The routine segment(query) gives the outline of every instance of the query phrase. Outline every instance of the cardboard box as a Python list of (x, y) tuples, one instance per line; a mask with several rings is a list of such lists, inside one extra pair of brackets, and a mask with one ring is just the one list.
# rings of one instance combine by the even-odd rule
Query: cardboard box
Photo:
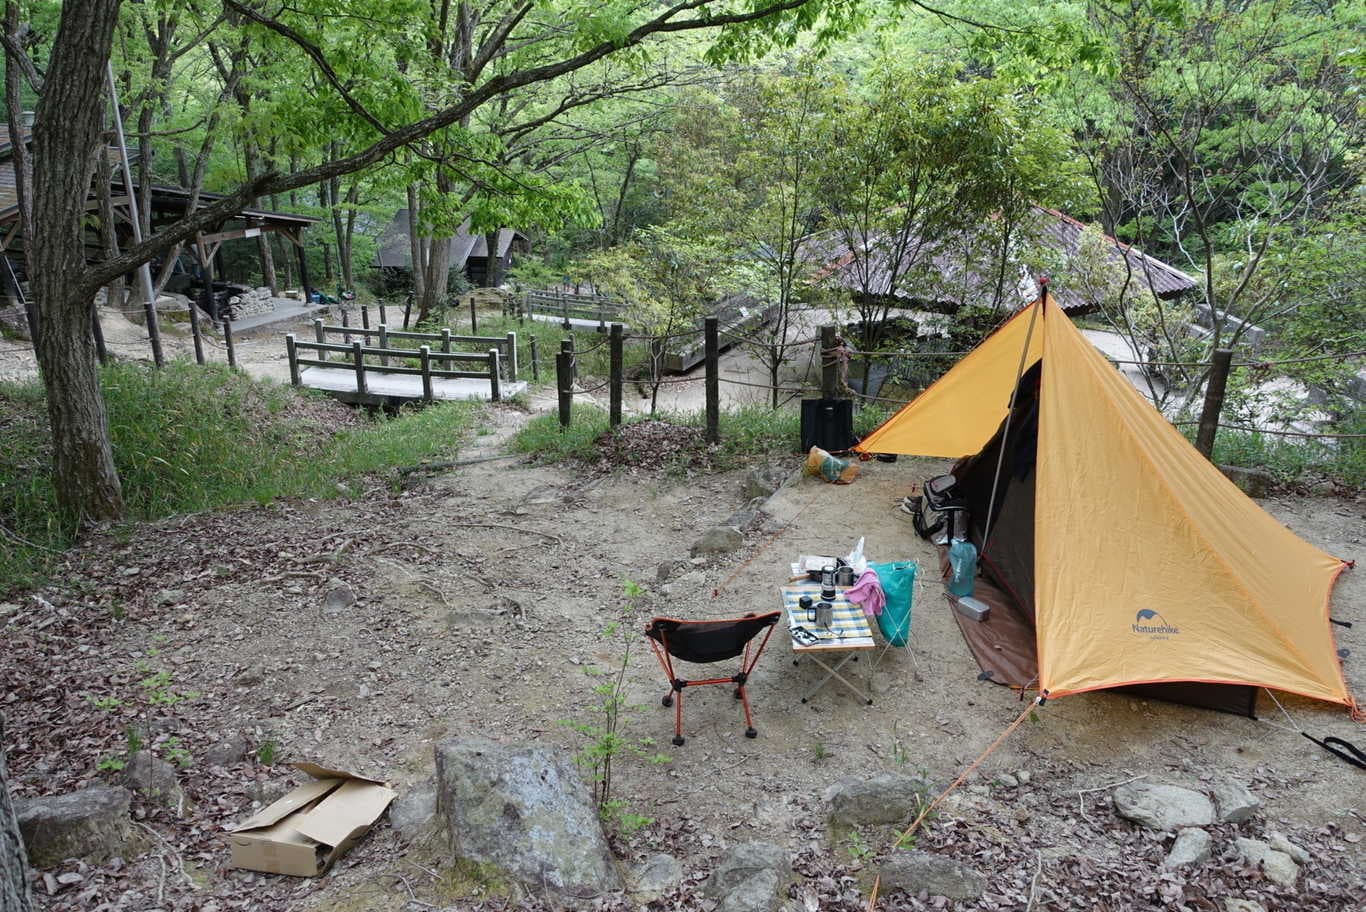
[(231, 862), (232, 867), (299, 876), (315, 876), (324, 872), (362, 836), (384, 812), (397, 794), (380, 782), (343, 771), (329, 769), (309, 763), (294, 763), (294, 767), (313, 777), (313, 781), (299, 787), (245, 821), (230, 828)]

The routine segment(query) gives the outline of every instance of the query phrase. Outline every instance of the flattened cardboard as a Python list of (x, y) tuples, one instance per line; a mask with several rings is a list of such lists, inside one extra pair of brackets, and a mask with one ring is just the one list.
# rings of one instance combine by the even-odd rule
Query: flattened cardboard
[(230, 828), (231, 864), (235, 867), (299, 876), (315, 876), (325, 871), (360, 838), (383, 813), (396, 794), (376, 780), (307, 763), (295, 763), (294, 767), (315, 777), (314, 781), (302, 785), (245, 821)]

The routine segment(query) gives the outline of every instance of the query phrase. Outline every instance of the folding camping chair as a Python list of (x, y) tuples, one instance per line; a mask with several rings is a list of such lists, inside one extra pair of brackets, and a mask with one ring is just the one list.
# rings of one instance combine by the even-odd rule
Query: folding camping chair
[[(760, 615), (748, 614), (741, 618), (700, 621), (689, 621), (663, 617), (654, 617), (644, 631), (672, 689), (661, 700), (663, 706), (675, 708), (675, 733), (673, 744), (680, 747), (686, 741), (681, 733), (682, 699), (684, 689), (693, 686), (720, 684), (735, 684), (734, 697), (742, 702), (746, 724), (745, 737), (757, 737), (744, 687), (766, 645), (782, 612), (775, 611)], [(694, 680), (682, 679), (675, 671), (672, 659), (698, 664), (707, 664), (735, 658), (743, 655), (740, 670), (731, 676)], [(751, 658), (751, 641), (762, 632), (764, 636)]]

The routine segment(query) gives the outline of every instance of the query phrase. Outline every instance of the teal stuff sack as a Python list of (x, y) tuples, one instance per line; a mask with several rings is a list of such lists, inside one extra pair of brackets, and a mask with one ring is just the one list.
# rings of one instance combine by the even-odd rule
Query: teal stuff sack
[(886, 642), (895, 647), (905, 647), (908, 641), (911, 622), (912, 597), (917, 565), (910, 561), (871, 563), (869, 567), (876, 572), (886, 600), (883, 610), (877, 617), (879, 629)]

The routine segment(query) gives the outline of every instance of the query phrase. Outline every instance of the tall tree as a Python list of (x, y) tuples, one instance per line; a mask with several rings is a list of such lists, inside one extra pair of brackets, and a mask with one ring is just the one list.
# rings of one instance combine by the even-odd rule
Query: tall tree
[[(565, 77), (610, 56), (638, 48), (657, 36), (780, 20), (801, 29), (820, 21), (824, 11), (845, 9), (838, 0), (751, 0), (742, 4), (690, 0), (667, 6), (606, 6), (576, 2), (490, 2), (477, 8), (487, 15), (461, 20), (472, 40), (462, 46), (474, 66), (462, 82), (448, 86), (435, 109), (413, 105), (371, 109), (377, 93), (413, 91), (397, 71), (381, 82), (351, 82), (338, 76), (339, 59), (327, 39), (335, 21), (404, 24), (361, 0), (338, 0), (321, 26), (312, 11), (322, 0), (301, 0), (274, 13), (246, 0), (223, 0), (226, 11), (262, 39), (269, 34), (311, 61), (346, 114), (344, 123), (356, 138), (337, 158), (282, 172), (277, 164), (227, 190), (221, 199), (165, 227), (116, 256), (93, 264), (84, 259), (82, 223), (105, 107), (103, 72), (108, 62), (121, 0), (64, 3), (35, 120), (31, 290), (39, 312), (41, 341), (38, 350), (54, 444), (54, 478), (61, 509), (82, 520), (113, 519), (123, 515), (123, 498), (110, 447), (87, 308), (94, 293), (110, 280), (233, 215), (260, 196), (286, 192), (368, 167), (443, 131), (449, 139), (465, 139), (461, 127), (484, 106), (521, 89)], [(457, 145), (459, 161), (483, 161), (478, 142)], [(459, 3), (459, 13), (477, 11), (473, 4)]]

